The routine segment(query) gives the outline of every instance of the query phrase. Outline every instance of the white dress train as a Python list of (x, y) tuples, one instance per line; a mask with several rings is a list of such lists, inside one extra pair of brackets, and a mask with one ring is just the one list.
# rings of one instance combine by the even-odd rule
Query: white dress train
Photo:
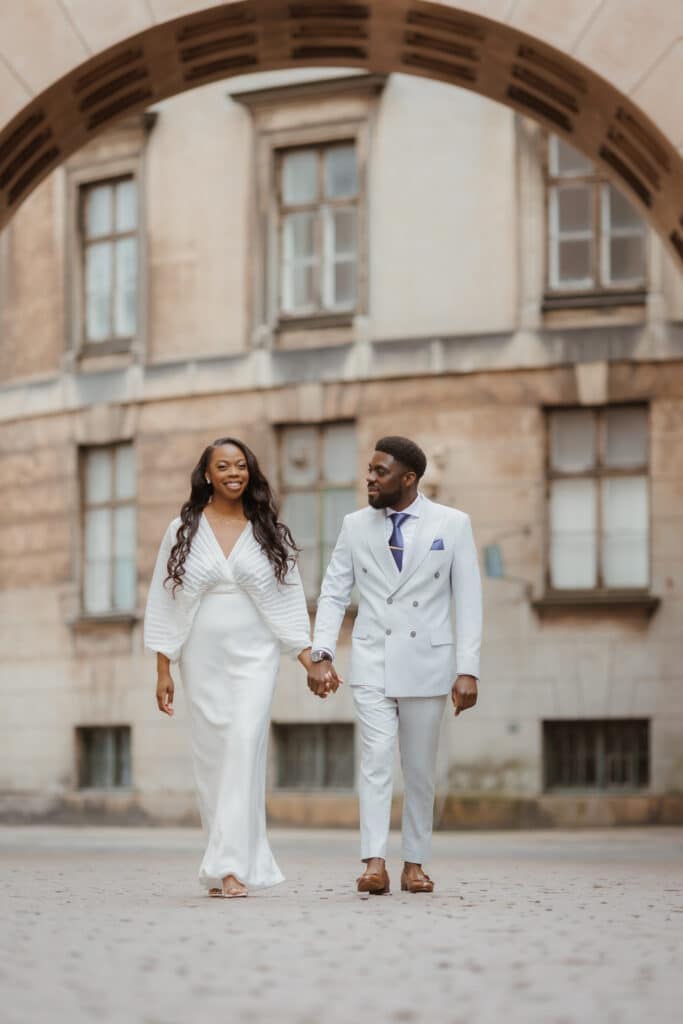
[(308, 612), (297, 569), (290, 570), (286, 584), (279, 585), (249, 523), (226, 559), (207, 519), (203, 515), (186, 563), (183, 587), (174, 599), (162, 580), (179, 521), (172, 522), (162, 543), (149, 595), (145, 620), (145, 645), (179, 662), (189, 709), (193, 761), (201, 818), (207, 842), (199, 873), (200, 884), (206, 888), (220, 887), (222, 878), (230, 873), (251, 888), (272, 886), (283, 880), (268, 843), (265, 813), (265, 780), (269, 719), (281, 647), (294, 656), (310, 644)]

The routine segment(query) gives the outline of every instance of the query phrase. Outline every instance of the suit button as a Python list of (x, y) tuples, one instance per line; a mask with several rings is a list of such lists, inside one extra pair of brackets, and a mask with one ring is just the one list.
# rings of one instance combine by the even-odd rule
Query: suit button
[(363, 573), (367, 573), (367, 569), (364, 567), (362, 567), (362, 571)]
[(415, 631), (411, 631), (410, 634), (411, 638), (415, 638), (416, 637), (416, 633)]
[(392, 603), (393, 605), (393, 598), (391, 597), (390, 596), (387, 600), (387, 604), (391, 605)]
[(392, 631), (391, 628), (387, 628), (386, 630), (386, 634), (387, 636), (391, 635)]
[(413, 601), (413, 607), (418, 607), (419, 603), (418, 601)]
[(434, 578), (437, 579), (440, 577), (440, 572), (438, 571), (434, 573)]

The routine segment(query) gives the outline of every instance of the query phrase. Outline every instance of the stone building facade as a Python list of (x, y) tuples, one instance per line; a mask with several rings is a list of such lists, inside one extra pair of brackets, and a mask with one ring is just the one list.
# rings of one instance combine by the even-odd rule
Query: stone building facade
[[(191, 91), (120, 123), (78, 152), (36, 190), (0, 236), (1, 687), (0, 810), (6, 817), (95, 814), (160, 821), (194, 820), (195, 808), (182, 691), (172, 722), (156, 711), (154, 659), (143, 652), (141, 615), (158, 542), (188, 492), (189, 473), (204, 445), (224, 433), (242, 437), (260, 456), (299, 543), (312, 610), (320, 576), (344, 512), (364, 502), (364, 468), (377, 436), (405, 432), (423, 445), (431, 460), (424, 491), (471, 514), (485, 569), (485, 638), (478, 709), (444, 725), (439, 756), (437, 818), (441, 825), (658, 822), (683, 820), (683, 282), (671, 258), (623, 197), (578, 154), (513, 111), (452, 87), (406, 76), (358, 75), (329, 70), (249, 76)], [(273, 820), (320, 824), (355, 823), (356, 742), (349, 689), (322, 703), (309, 694), (299, 665), (284, 662), (274, 704), (268, 799)], [(340, 665), (344, 673), (352, 616), (344, 626)]]

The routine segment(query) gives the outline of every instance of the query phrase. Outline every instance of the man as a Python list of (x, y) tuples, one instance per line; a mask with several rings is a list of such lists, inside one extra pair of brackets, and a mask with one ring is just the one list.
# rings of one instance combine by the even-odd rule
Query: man
[[(360, 597), (353, 632), (349, 678), (360, 727), (361, 749), (360, 805), (362, 874), (357, 880), (359, 892), (388, 893), (390, 884), (385, 862), (390, 820), (395, 739), (398, 734), (405, 789), (402, 830), (404, 864), (400, 888), (415, 893), (432, 893), (434, 884), (422, 867), (429, 857), (432, 830), (436, 750), (441, 720), (449, 691), (456, 714), (476, 704), (481, 628), (481, 588), (476, 548), (467, 514), (432, 502), (417, 491), (426, 467), (426, 456), (414, 442), (404, 437), (385, 437), (377, 442), (367, 473), (368, 507), (346, 516), (322, 585), (315, 626), (308, 687), (321, 698), (336, 690), (340, 681), (333, 664), (339, 630), (355, 583)], [(456, 643), (454, 647), (450, 613), (453, 602), (456, 610)]]

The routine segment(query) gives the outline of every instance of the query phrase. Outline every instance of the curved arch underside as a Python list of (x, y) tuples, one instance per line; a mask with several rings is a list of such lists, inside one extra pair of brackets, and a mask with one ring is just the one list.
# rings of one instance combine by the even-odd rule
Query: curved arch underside
[(75, 151), (120, 117), (140, 111), (161, 100), (203, 84), (241, 74), (278, 69), (317, 66), (349, 67), (377, 73), (404, 72), (467, 88), (522, 112), (562, 136), (597, 163), (633, 200), (683, 264), (683, 160), (672, 143), (632, 101), (599, 75), (555, 48), (508, 25), (445, 5), (414, 0), (239, 0), (161, 23), (121, 42), (80, 65), (37, 96), (0, 132), (0, 229), (40, 181)]

